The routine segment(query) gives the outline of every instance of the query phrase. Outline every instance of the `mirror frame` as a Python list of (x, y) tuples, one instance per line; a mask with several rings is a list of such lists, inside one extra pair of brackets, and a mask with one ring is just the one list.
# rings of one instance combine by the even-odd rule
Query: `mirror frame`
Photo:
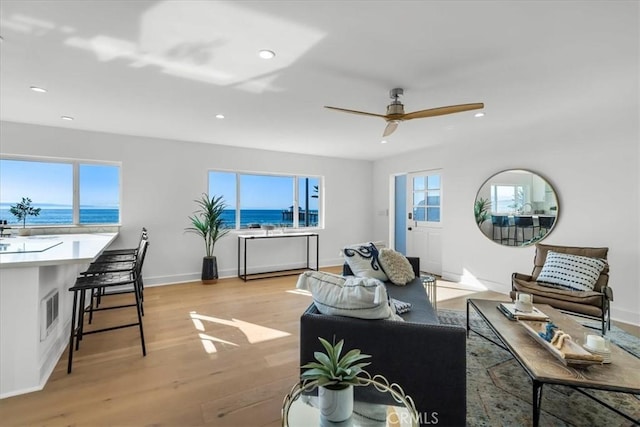
[[(560, 211), (558, 193), (548, 180), (536, 172), (525, 169), (507, 169), (496, 173), (484, 181), (477, 192), (474, 204), (474, 215), (477, 228), (486, 238), (499, 245), (509, 247), (527, 247), (543, 240), (554, 230), (558, 222)], [(492, 205), (497, 198), (492, 190), (492, 186), (502, 184), (506, 187), (513, 183), (513, 191), (512, 205), (506, 205), (509, 211), (497, 211), (493, 214)], [(513, 182), (517, 174), (530, 174), (531, 186), (520, 186), (518, 182)], [(554, 218), (545, 221), (545, 225), (540, 224), (541, 218)], [(526, 183), (524, 178), (522, 182)]]

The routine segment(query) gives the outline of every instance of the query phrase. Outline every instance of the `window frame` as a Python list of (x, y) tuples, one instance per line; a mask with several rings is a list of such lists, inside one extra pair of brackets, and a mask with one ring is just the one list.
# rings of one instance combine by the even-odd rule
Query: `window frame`
[[(411, 210), (412, 216), (411, 220), (415, 222), (416, 226), (423, 226), (435, 228), (441, 228), (443, 219), (442, 214), (443, 207), (442, 203), (443, 191), (442, 174), (441, 170), (431, 170), (413, 174), (410, 178), (411, 180), (410, 186), (411, 190)], [(429, 209), (438, 208), (438, 220), (429, 220)], [(417, 189), (415, 184), (417, 176), (424, 180), (424, 188)], [(422, 209), (424, 212), (424, 220), (416, 220), (416, 209)], [(438, 204), (430, 204), (430, 193), (437, 193), (438, 200)], [(438, 183), (437, 188), (431, 188), (429, 182), (431, 177), (437, 177)], [(421, 195), (424, 204), (416, 204), (416, 195)]]
[(314, 178), (318, 180), (318, 216), (317, 225), (309, 225), (311, 226), (300, 225), (299, 215), (292, 215), (292, 226), (286, 228), (289, 230), (311, 230), (324, 228), (324, 176), (309, 174), (298, 174), (234, 170), (230, 170), (215, 168), (207, 170), (207, 192), (208, 196), (217, 195), (214, 191), (210, 193), (211, 185), (211, 173), (220, 173), (235, 174), (235, 227), (230, 230), (243, 233), (253, 230), (250, 228), (241, 226), (241, 212), (242, 208), (241, 203), (241, 177), (245, 175), (269, 177), (274, 177), (291, 178), (293, 182), (292, 195), (293, 212), (297, 212), (300, 205), (299, 194), (300, 189), (299, 180), (306, 178)]
[[(65, 158), (38, 156), (12, 155), (8, 154), (0, 154), (0, 160), (60, 164), (67, 164), (72, 166), (72, 222), (61, 224), (33, 224), (28, 227), (35, 228), (43, 228), (80, 227), (120, 226), (122, 222), (123, 190), (122, 169), (122, 162), (114, 161), (90, 160), (85, 159)], [(114, 166), (118, 168), (118, 223), (80, 223), (80, 165)]]
[[(527, 197), (527, 193), (529, 190), (528, 186), (520, 184), (506, 184), (496, 183), (491, 185), (490, 190), (490, 196), (492, 205), (497, 209), (493, 210), (492, 208), (492, 212), (498, 214), (512, 214), (518, 212), (519, 206), (523, 206)], [(506, 205), (499, 200), (499, 188), (509, 188), (511, 200), (507, 202), (512, 204)], [(500, 210), (502, 208), (505, 210)]]

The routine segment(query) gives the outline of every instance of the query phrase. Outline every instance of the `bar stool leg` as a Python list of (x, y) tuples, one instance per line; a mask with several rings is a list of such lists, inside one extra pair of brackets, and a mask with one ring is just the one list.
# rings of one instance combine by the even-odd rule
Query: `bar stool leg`
[(135, 287), (134, 292), (136, 301), (136, 305), (138, 320), (139, 329), (143, 356), (146, 356), (146, 348), (143, 329), (141, 305), (140, 297), (138, 291), (138, 284), (137, 279), (134, 285)]
[(86, 290), (80, 290), (80, 301), (78, 309), (78, 324), (76, 341), (76, 345), (75, 347), (76, 351), (79, 350), (79, 344), (83, 337), (84, 322), (85, 304), (85, 300)]
[(72, 367), (72, 363), (74, 348), (74, 339), (76, 331), (76, 315), (77, 299), (78, 301), (77, 295), (77, 291), (74, 291), (72, 316), (71, 323), (71, 328), (70, 335), (68, 353), (69, 351), (68, 359), (68, 363), (67, 374), (71, 373)]

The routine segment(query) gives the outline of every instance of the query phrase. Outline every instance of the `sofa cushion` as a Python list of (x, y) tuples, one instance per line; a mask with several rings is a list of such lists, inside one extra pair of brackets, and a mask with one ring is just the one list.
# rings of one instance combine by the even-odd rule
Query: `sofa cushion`
[(569, 290), (582, 291), (592, 291), (602, 271), (606, 265), (605, 261), (600, 259), (577, 255), (549, 251), (541, 271), (536, 280), (546, 286)]
[(395, 310), (391, 308), (385, 285), (380, 280), (363, 277), (345, 277), (321, 271), (308, 271), (300, 274), (296, 288), (310, 291), (318, 311), (323, 314), (345, 316), (366, 319), (385, 319), (402, 320), (395, 314)]
[(413, 280), (416, 276), (410, 263), (404, 255), (390, 248), (381, 248), (378, 257), (379, 263), (390, 281), (394, 284), (403, 286)]
[(388, 280), (387, 276), (379, 263), (378, 256), (378, 250), (373, 243), (368, 243), (366, 244), (359, 244), (348, 246), (343, 249), (343, 253), (346, 261), (355, 276), (373, 278), (383, 281)]

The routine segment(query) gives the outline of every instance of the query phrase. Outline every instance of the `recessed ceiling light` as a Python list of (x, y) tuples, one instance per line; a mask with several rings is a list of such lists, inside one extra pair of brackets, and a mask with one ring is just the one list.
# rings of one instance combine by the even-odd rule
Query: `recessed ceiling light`
[(74, 119), (73, 117), (69, 116), (61, 116), (61, 119), (64, 120), (69, 121), (73, 121)]
[(44, 93), (48, 92), (47, 91), (46, 89), (40, 87), (32, 86), (31, 85), (30, 89), (35, 92)]
[(475, 113), (474, 117), (484, 117), (485, 115), (485, 113), (483, 112), (477, 112), (479, 113)]
[(386, 140), (383, 140), (382, 139), (381, 144), (385, 144), (389, 141)]
[(260, 50), (258, 54), (260, 58), (265, 59), (271, 59), (275, 57), (275, 52), (274, 52), (270, 50)]
[(222, 114), (217, 114), (215, 117), (219, 119), (223, 119), (226, 117)]

